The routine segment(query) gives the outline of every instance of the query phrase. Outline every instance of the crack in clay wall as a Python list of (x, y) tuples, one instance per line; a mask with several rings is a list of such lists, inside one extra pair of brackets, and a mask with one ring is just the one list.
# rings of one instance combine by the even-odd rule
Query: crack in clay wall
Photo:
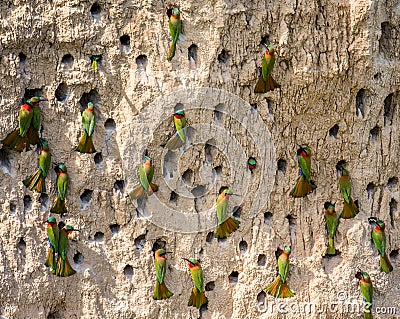
[[(292, 245), (290, 286), (297, 296), (281, 302), (286, 305), (311, 301), (318, 305), (337, 300), (339, 290), (358, 301), (362, 299), (355, 276), (358, 268), (368, 271), (374, 283), (374, 306), (399, 306), (399, 162), (399, 36), (400, 6), (396, 0), (364, 1), (240, 1), (220, 0), (179, 2), (183, 21), (183, 34), (178, 41), (176, 55), (170, 64), (166, 60), (170, 39), (164, 1), (14, 1), (0, 2), (0, 132), (2, 137), (16, 126), (20, 103), (28, 97), (38, 94), (50, 100), (42, 104), (43, 135), (49, 142), (54, 162), (66, 162), (71, 180), (64, 221), (83, 230), (70, 236), (70, 260), (78, 274), (68, 278), (59, 278), (50, 274), (43, 264), (47, 248), (46, 232), (42, 224), (56, 195), (54, 171), (47, 178), (48, 197), (26, 190), (21, 181), (37, 167), (35, 151), (19, 153), (0, 149), (0, 297), (0, 315), (11, 318), (359, 318), (359, 313), (287, 314), (268, 308), (279, 303), (261, 290), (276, 276), (275, 249), (286, 244)], [(213, 206), (220, 186), (228, 184), (245, 200), (230, 203), (229, 212), (234, 210), (241, 222), (239, 229), (226, 241), (216, 241), (212, 228), (190, 233), (177, 232), (153, 224), (156, 216), (136, 208), (126, 195), (137, 181), (137, 167), (146, 148), (156, 160), (155, 181), (165, 186), (157, 196), (169, 208), (182, 210), (190, 216)], [(243, 163), (227, 161), (228, 152), (203, 143), (175, 156), (179, 166), (163, 161), (161, 144), (174, 131), (169, 117), (178, 103), (187, 109), (187, 117), (193, 124), (209, 123), (231, 133), (246, 156)], [(337, 211), (341, 210), (342, 200), (338, 188), (336, 164), (344, 160), (352, 178), (354, 199), (358, 200), (360, 212), (354, 220), (341, 220), (335, 240), (341, 255), (329, 259), (321, 258), (327, 248), (322, 205), (328, 200), (337, 203)], [(307, 143), (313, 151), (312, 177), (319, 188), (305, 199), (294, 199), (288, 196), (298, 174), (296, 151), (298, 143)], [(196, 88), (214, 88), (243, 100), (235, 106), (242, 118), (239, 122), (227, 111), (231, 105), (217, 100), (205, 101), (202, 110), (195, 110), (189, 98), (169, 104), (155, 104), (158, 98), (179, 97), (178, 91), (196, 92)], [(282, 85), (281, 89), (262, 95), (253, 94), (263, 51), (261, 43), (273, 43), (278, 53), (273, 76)], [(386, 221), (387, 245), (395, 270), (389, 275), (379, 273), (378, 260), (370, 242), (369, 216), (376, 216)], [(192, 284), (188, 269), (180, 257), (196, 257), (202, 260), (208, 307), (200, 311), (187, 305)], [(81, 132), (81, 110), (90, 99), (96, 105), (97, 125), (93, 137), (97, 152), (94, 156), (73, 152)], [(153, 251), (164, 246), (175, 252), (169, 256), (166, 281), (174, 296), (166, 301), (152, 301), (154, 280)], [(171, 171), (185, 181), (174, 186), (194, 188), (202, 186), (210, 192), (195, 202), (163, 184)], [(254, 138), (268, 128), (274, 148), (274, 161), (266, 164)], [(245, 169), (248, 156), (255, 156), (261, 166), (252, 175)], [(246, 131), (243, 125), (258, 114), (263, 124)], [(266, 199), (261, 211), (250, 211), (257, 198)], [(98, 72), (91, 71), (92, 56), (101, 56)], [(270, 170), (272, 175), (264, 192), (259, 187)], [(246, 190), (235, 189), (240, 180), (250, 181)], [(375, 318), (395, 318), (395, 315), (376, 314)], [(156, 127), (152, 132), (146, 123), (153, 123)], [(135, 125), (140, 117), (147, 121)], [(238, 165), (244, 169), (230, 170)]]

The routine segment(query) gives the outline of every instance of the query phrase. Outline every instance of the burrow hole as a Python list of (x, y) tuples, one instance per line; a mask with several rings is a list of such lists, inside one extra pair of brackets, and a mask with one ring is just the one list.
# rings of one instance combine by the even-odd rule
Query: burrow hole
[(80, 102), (81, 108), (82, 111), (86, 109), (89, 102), (91, 102), (94, 104), (95, 108), (98, 107), (98, 106), (100, 102), (100, 96), (97, 90), (96, 89), (92, 89), (87, 93), (83, 93), (81, 98), (79, 102)]
[(10, 202), (10, 212), (11, 214), (15, 214), (16, 213), (16, 209), (17, 207), (15, 203)]
[(265, 212), (264, 215), (264, 223), (269, 224), (269, 223), (271, 219), (273, 214), (272, 213), (268, 211), (269, 212)]
[(266, 47), (269, 43), (269, 35), (266, 35), (262, 36), (259, 44), (260, 48), (260, 50), (265, 51), (266, 49)]
[(109, 226), (110, 230), (112, 234), (116, 234), (120, 232), (120, 225), (118, 224), (113, 224)]
[(228, 52), (224, 49), (219, 53), (217, 60), (218, 59), (219, 64), (226, 64), (230, 56)]
[(368, 195), (368, 198), (374, 197), (373, 196), (375, 193), (377, 189), (376, 188), (375, 184), (372, 182), (370, 182), (367, 186), (366, 190)]
[(199, 185), (197, 186), (191, 190), (191, 192), (195, 198), (200, 198), (204, 196), (207, 192), (207, 188), (203, 185)]
[(138, 251), (142, 251), (146, 243), (146, 234), (143, 234), (134, 239), (134, 244), (136, 248)]
[(25, 89), (24, 98), (23, 96), (22, 103), (25, 103), (27, 99), (29, 99), (35, 96), (39, 97), (43, 97), (43, 88), (35, 88), (31, 89)]
[(145, 55), (139, 55), (136, 59), (137, 68), (139, 72), (144, 71), (146, 70), (147, 64), (147, 56)]
[(108, 133), (115, 132), (116, 128), (116, 124), (114, 120), (115, 119), (109, 118), (105, 121), (104, 128), (105, 126), (105, 128)]
[(42, 192), (39, 198), (39, 201), (41, 205), (41, 211), (45, 211), (48, 207), (49, 197), (47, 194), (43, 193)]
[(18, 242), (17, 244), (17, 248), (18, 248), (20, 252), (24, 253), (26, 248), (26, 243), (22, 237), (21, 237)]
[(81, 209), (85, 209), (91, 200), (92, 199), (93, 191), (94, 190), (86, 189), (85, 189), (83, 193), (82, 193), (80, 197), (81, 203)]
[(370, 130), (370, 136), (371, 142), (375, 142), (378, 138), (380, 133), (380, 129), (381, 130), (379, 126), (375, 126), (374, 128)]
[(384, 125), (392, 125), (393, 118), (394, 116), (396, 103), (393, 98), (393, 93), (391, 93), (385, 98), (384, 103)]
[(206, 283), (205, 288), (206, 291), (213, 291), (215, 288), (215, 282), (213, 281)]
[(130, 47), (130, 36), (126, 34), (122, 35), (120, 38), (120, 42), (121, 46)]
[(63, 82), (61, 83), (60, 83), (55, 92), (55, 96), (57, 100), (57, 101), (62, 102), (66, 101), (69, 95), (69, 87)]
[(217, 151), (216, 145), (215, 147), (216, 141), (213, 139), (209, 139), (205, 144), (205, 149), (204, 147), (205, 153), (205, 159), (206, 163), (212, 163), (213, 161), (213, 159), (216, 154), (216, 149)]
[(176, 112), (180, 110), (184, 110), (185, 108), (184, 104), (180, 103), (177, 103), (174, 108), (174, 112)]
[(257, 105), (255, 102), (254, 104), (250, 104), (251, 110), (250, 108), (250, 113), (253, 114), (257, 112)]
[(84, 258), (83, 254), (78, 251), (77, 250), (73, 257), (73, 260), (75, 264), (82, 264), (84, 260)]
[(95, 242), (99, 243), (104, 241), (104, 233), (100, 232), (96, 232), (94, 236), (94, 238)]
[(100, 5), (96, 2), (91, 6), (90, 11), (90, 12), (94, 20), (97, 22), (99, 21), (101, 12), (102, 10)]
[(268, 113), (270, 116), (273, 115), (275, 107), (275, 102), (273, 100), (266, 98), (267, 105), (268, 109)]
[(157, 251), (158, 249), (162, 249), (166, 250), (166, 241), (160, 238), (158, 238), (154, 243), (152, 249), (153, 252)]
[(239, 206), (234, 206), (232, 212), (232, 216), (235, 218), (240, 218), (242, 210), (243, 209)]
[(282, 159), (279, 159), (277, 163), (278, 171), (283, 173), (284, 175), (286, 172), (287, 163), (286, 160)]
[(340, 125), (336, 124), (329, 130), (329, 136), (336, 138), (339, 130), (339, 126)]
[(196, 44), (192, 44), (188, 49), (188, 53), (189, 69), (192, 70), (196, 70), (197, 68), (197, 54), (198, 48)]
[(175, 205), (177, 204), (177, 200), (179, 196), (178, 194), (173, 191), (172, 191), (170, 195), (169, 203), (170, 201), (170, 203)]
[(229, 275), (228, 279), (229, 277), (229, 283), (232, 284), (236, 284), (238, 283), (238, 279), (239, 273), (236, 271), (234, 271)]
[(124, 271), (123, 271), (126, 278), (131, 279), (132, 279), (133, 275), (133, 267), (131, 265), (127, 265), (124, 267)]
[(114, 184), (114, 190), (117, 192), (123, 193), (125, 185), (125, 184), (124, 180), (116, 180)]
[(19, 64), (21, 72), (25, 72), (24, 71), (26, 60), (26, 55), (22, 52), (20, 52), (18, 56), (19, 58)]
[(398, 184), (398, 178), (396, 177), (393, 177), (389, 178), (389, 179), (387, 183), (387, 188), (391, 191), (393, 191), (397, 188)]
[(366, 98), (366, 93), (365, 89), (361, 88), (357, 93), (356, 98), (356, 109), (357, 115), (362, 117), (363, 119), (364, 117), (364, 109)]
[(221, 104), (216, 105), (214, 111), (214, 120), (217, 122), (221, 122), (223, 118), (224, 108), (224, 104), (220, 103)]
[(264, 254), (260, 254), (259, 253), (257, 262), (258, 266), (265, 266), (266, 262), (266, 255)]
[(396, 250), (392, 250), (389, 255), (390, 255), (390, 258), (393, 259), (397, 259), (399, 255), (399, 249), (394, 249)]
[(23, 199), (24, 207), (24, 213), (28, 212), (32, 210), (32, 200), (30, 196), (29, 195), (25, 195)]
[(240, 253), (244, 254), (244, 252), (245, 254), (248, 248), (248, 245), (246, 241), (242, 240), (239, 244), (239, 247)]
[(8, 152), (4, 149), (0, 149), (0, 163), (3, 173), (6, 173), (11, 174), (11, 165), (10, 161), (8, 157), (9, 156)]
[(337, 172), (340, 173), (342, 172), (342, 169), (344, 169), (346, 165), (347, 164), (345, 160), (341, 160), (337, 162), (336, 167)]
[(209, 232), (206, 237), (206, 241), (207, 243), (211, 243), (214, 237), (214, 232)]
[(97, 166), (98, 166), (102, 163), (103, 159), (102, 154), (103, 153), (99, 152), (97, 153), (96, 153), (94, 157), (94, 161), (96, 165)]
[(73, 67), (74, 59), (72, 55), (70, 54), (66, 54), (62, 57), (61, 62), (62, 66), (66, 69), (71, 69)]
[(193, 185), (194, 179), (194, 175), (192, 170), (191, 169), (187, 169), (182, 175), (182, 179), (185, 184), (190, 186)]
[(259, 308), (262, 309), (261, 307), (265, 307), (266, 297), (266, 293), (262, 290), (257, 296), (257, 300)]

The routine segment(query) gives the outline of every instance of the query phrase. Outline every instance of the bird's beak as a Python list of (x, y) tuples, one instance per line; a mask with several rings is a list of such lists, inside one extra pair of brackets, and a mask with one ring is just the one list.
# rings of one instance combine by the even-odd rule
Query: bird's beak
[(170, 254), (174, 252), (172, 252), (168, 251), (165, 253)]
[(82, 230), (77, 229), (73, 229), (73, 231), (81, 232), (80, 231)]
[(42, 98), (40, 98), (40, 101), (48, 101), (48, 99)]
[(189, 259), (185, 258), (181, 258), (184, 260), (190, 263)]
[(369, 219), (368, 217), (368, 222), (371, 224), (376, 224), (377, 219), (375, 218), (377, 217), (370, 217)]

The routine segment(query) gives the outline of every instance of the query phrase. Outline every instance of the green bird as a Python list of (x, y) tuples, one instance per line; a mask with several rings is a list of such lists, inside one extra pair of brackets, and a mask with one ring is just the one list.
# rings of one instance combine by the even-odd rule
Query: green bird
[(275, 51), (273, 45), (268, 45), (266, 48), (265, 54), (263, 55), (261, 71), (261, 74), (257, 83), (254, 90), (255, 93), (265, 93), (276, 88), (278, 88), (281, 86), (272, 78), (272, 72), (274, 67), (275, 59)]
[(55, 167), (55, 170), (57, 174), (57, 182), (58, 196), (51, 209), (50, 212), (60, 214), (62, 215), (68, 212), (67, 211), (65, 204), (65, 198), (67, 193), (69, 182), (69, 178), (65, 164), (61, 163)]
[(203, 275), (203, 271), (199, 261), (193, 258), (188, 259), (182, 258), (187, 261), (194, 284), (188, 304), (188, 306), (193, 306), (200, 310), (202, 305), (206, 304), (208, 301), (205, 294), (203, 287), (204, 280)]
[(291, 190), (290, 195), (295, 198), (304, 197), (315, 189), (318, 188), (311, 179), (311, 150), (307, 145), (301, 147), (297, 150), (298, 156), (298, 162), (300, 169), (300, 174), (293, 189)]
[(166, 271), (166, 254), (171, 252), (167, 252), (163, 249), (158, 249), (155, 253), (154, 263), (156, 271), (156, 283), (154, 288), (154, 292), (153, 299), (158, 300), (166, 299), (170, 298), (173, 294), (173, 293), (169, 291), (165, 284), (164, 279)]
[(175, 7), (167, 10), (167, 14), (169, 18), (169, 32), (172, 39), (169, 50), (167, 60), (171, 61), (175, 54), (176, 46), (179, 36), (181, 32), (181, 26), (182, 22), (181, 21), (180, 12), (179, 8)]
[(372, 307), (373, 289), (372, 282), (367, 272), (358, 272), (355, 276), (359, 281), (361, 291), (365, 302), (364, 315), (364, 319), (372, 319)]
[(21, 107), (19, 114), (18, 120), (19, 124), (17, 128), (12, 132), (8, 134), (4, 140), (2, 140), (2, 144), (8, 148), (13, 149), (21, 153), (25, 149), (29, 149), (29, 139), (28, 132), (30, 128), (33, 115), (33, 106), (31, 101), (27, 100)]
[(39, 101), (45, 101), (45, 99), (42, 99), (36, 96), (34, 97), (33, 97), (29, 100), (31, 104), (33, 107), (33, 114), (30, 127), (28, 133), (29, 141), (30, 145), (36, 145), (40, 142), (39, 135), (39, 131), (41, 127), (41, 113)]
[(186, 140), (187, 126), (187, 121), (185, 115), (184, 110), (177, 110), (173, 115), (173, 119), (176, 131), (176, 133), (170, 138), (166, 144), (167, 148), (172, 150), (176, 149), (180, 147), (184, 144)]
[(101, 56), (96, 55), (91, 57), (91, 63), (92, 61), (91, 66), (92, 70), (97, 71), (98, 67), (98, 63), (100, 62), (101, 58)]
[(158, 185), (152, 183), (153, 178), (154, 174), (154, 168), (151, 157), (145, 156), (144, 162), (140, 165), (138, 170), (139, 172), (139, 179), (140, 183), (129, 193), (130, 198), (136, 200), (145, 197), (146, 195), (149, 196), (154, 192), (158, 191)]
[(95, 153), (96, 151), (94, 147), (92, 139), (92, 135), (94, 132), (95, 127), (96, 123), (96, 116), (94, 112), (94, 106), (92, 102), (89, 102), (87, 107), (82, 113), (82, 122), (84, 127), (84, 131), (83, 134), (80, 139), (78, 146), (76, 147), (76, 151), (80, 152), (81, 153)]
[(328, 245), (326, 253), (326, 255), (330, 255), (335, 256), (338, 252), (335, 248), (334, 242), (334, 238), (338, 225), (339, 221), (339, 217), (336, 213), (335, 209), (335, 205), (330, 202), (326, 202), (324, 205), (325, 211), (325, 222), (329, 237), (328, 238)]
[(367, 219), (374, 228), (371, 234), (372, 240), (379, 253), (380, 261), (380, 270), (386, 273), (390, 273), (393, 269), (393, 267), (386, 252), (386, 242), (385, 227), (385, 223), (381, 220), (379, 220), (375, 217), (371, 217)]
[(78, 229), (74, 229), (71, 225), (66, 225), (60, 230), (59, 239), (59, 258), (58, 260), (56, 274), (57, 276), (66, 277), (70, 276), (76, 273), (76, 272), (71, 266), (68, 260), (68, 256), (67, 255), (69, 248), (69, 242), (68, 235), (74, 231), (79, 231)]
[(39, 167), (37, 171), (25, 179), (23, 183), (26, 187), (33, 191), (34, 190), (40, 193), (46, 193), (45, 178), (47, 177), (51, 162), (51, 155), (48, 144), (46, 140), (41, 140), (40, 144)]
[(256, 167), (257, 166), (257, 162), (255, 158), (254, 157), (250, 157), (248, 160), (248, 167), (251, 173), (253, 173), (253, 171)]
[(274, 281), (263, 290), (273, 296), (277, 298), (282, 298), (293, 297), (294, 293), (290, 289), (287, 283), (287, 279), (289, 272), (289, 256), (291, 252), (291, 248), (289, 246), (285, 246), (283, 251), (279, 247), (275, 253), (278, 263), (278, 275)]
[(351, 197), (352, 189), (352, 185), (350, 179), (349, 174), (347, 170), (343, 168), (341, 168), (341, 176), (339, 179), (339, 185), (340, 191), (344, 199), (343, 209), (341, 214), (341, 218), (347, 219), (355, 217), (358, 213), (359, 212), (358, 208)]
[(47, 232), (49, 244), (49, 247), (45, 263), (46, 266), (50, 268), (53, 274), (57, 273), (56, 272), (57, 266), (57, 256), (59, 249), (58, 247), (59, 243), (59, 229), (57, 225), (56, 220), (53, 216), (50, 216), (45, 223), (47, 223)]
[(214, 237), (221, 239), (229, 237), (231, 233), (237, 230), (241, 222), (231, 217), (227, 217), (228, 202), (233, 193), (229, 188), (224, 188), (221, 192), (217, 198), (216, 203), (216, 208), (218, 223), (217, 229)]

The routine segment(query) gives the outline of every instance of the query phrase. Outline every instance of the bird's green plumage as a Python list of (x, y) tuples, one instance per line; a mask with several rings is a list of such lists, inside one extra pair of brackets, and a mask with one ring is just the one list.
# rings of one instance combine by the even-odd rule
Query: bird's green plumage
[(202, 268), (196, 259), (192, 258), (189, 258), (190, 262), (196, 266), (190, 268), (190, 272), (196, 288), (199, 292), (203, 292), (203, 287), (204, 281), (203, 272)]
[(93, 133), (95, 128), (96, 122), (96, 117), (93, 111), (93, 107), (91, 110), (89, 107), (87, 109), (83, 111), (82, 116), (82, 121), (84, 128), (88, 135), (88, 136), (92, 136)]
[(33, 111), (31, 107), (26, 104), (22, 106), (20, 111), (19, 114), (19, 135), (22, 137), (24, 137), (27, 133), (31, 124), (31, 122), (33, 115)]
[(375, 228), (372, 232), (371, 236), (375, 246), (379, 252), (379, 254), (383, 257), (385, 256), (386, 244), (386, 237), (384, 231), (376, 229)]
[(52, 272), (54, 273), (56, 272), (57, 264), (57, 258), (59, 250), (59, 230), (56, 222), (54, 217), (49, 217), (47, 221), (48, 225), (47, 228), (47, 232), (49, 243), (49, 248), (48, 253), (46, 259), (45, 265), (51, 268)]
[(183, 117), (179, 118), (174, 117), (174, 122), (177, 133), (179, 136), (183, 144), (184, 142), (185, 144), (186, 136), (186, 131), (187, 121), (183, 112)]
[(40, 98), (38, 97), (34, 97), (30, 99), (33, 104), (33, 110), (32, 125), (35, 130), (38, 131), (40, 130), (41, 122), (41, 112), (39, 104)]
[(327, 254), (330, 255), (336, 255), (336, 250), (334, 244), (334, 237), (338, 226), (339, 220), (338, 216), (336, 213), (335, 209), (335, 205), (328, 202), (328, 204), (325, 210), (325, 221), (327, 230), (329, 235), (328, 239), (328, 243)]
[(347, 170), (344, 169), (343, 168), (341, 177), (339, 179), (339, 183), (340, 191), (345, 201), (349, 204), (350, 204), (350, 199), (352, 191), (352, 187), (349, 175)]
[(71, 276), (72, 275), (76, 273), (76, 271), (71, 267), (69, 263), (67, 253), (68, 255), (69, 245), (68, 232), (74, 230), (73, 226), (67, 225), (61, 229), (59, 237), (59, 259), (57, 264), (57, 268), (56, 275), (63, 277)]
[(179, 36), (181, 32), (181, 21), (180, 12), (178, 8), (174, 8), (173, 7), (171, 16), (169, 18), (169, 32), (172, 40), (168, 54), (167, 61), (171, 61), (175, 54), (176, 46), (176, 44), (179, 38)]
[(216, 204), (216, 209), (218, 221), (218, 224), (222, 224), (226, 219), (227, 218), (228, 198), (227, 199), (226, 195), (232, 195), (232, 191), (230, 189), (226, 189), (217, 197)]
[(278, 269), (280, 276), (282, 282), (285, 283), (289, 273), (289, 261), (290, 247), (286, 246), (284, 247), (284, 251), (282, 251), (278, 258)]
[(267, 48), (268, 49), (270, 54), (265, 54), (263, 55), (262, 64), (262, 76), (265, 82), (266, 80), (267, 82), (268, 77), (271, 76), (274, 66), (275, 61), (275, 57), (273, 47), (270, 45), (268, 45)]
[(365, 303), (364, 312), (364, 319), (372, 319), (372, 314), (371, 310), (372, 310), (373, 289), (372, 282), (367, 272), (358, 272), (355, 277), (360, 280), (359, 281), (360, 289), (362, 293), (363, 298), (366, 304)]
[[(159, 257), (161, 258), (157, 258), (157, 256), (154, 260), (154, 263), (156, 271), (156, 275), (157, 281), (161, 284), (163, 283), (166, 271), (166, 262), (165, 258)], [(165, 253), (164, 249), (163, 251), (159, 253), (161, 254)]]
[(51, 164), (51, 154), (49, 151), (48, 145), (47, 142), (44, 142), (43, 148), (39, 156), (39, 167), (42, 172), (42, 176), (45, 178), (46, 178)]
[(69, 178), (68, 174), (63, 172), (64, 173), (60, 173), (57, 179), (57, 185), (59, 196), (61, 200), (65, 200), (65, 197), (67, 193), (69, 182)]

